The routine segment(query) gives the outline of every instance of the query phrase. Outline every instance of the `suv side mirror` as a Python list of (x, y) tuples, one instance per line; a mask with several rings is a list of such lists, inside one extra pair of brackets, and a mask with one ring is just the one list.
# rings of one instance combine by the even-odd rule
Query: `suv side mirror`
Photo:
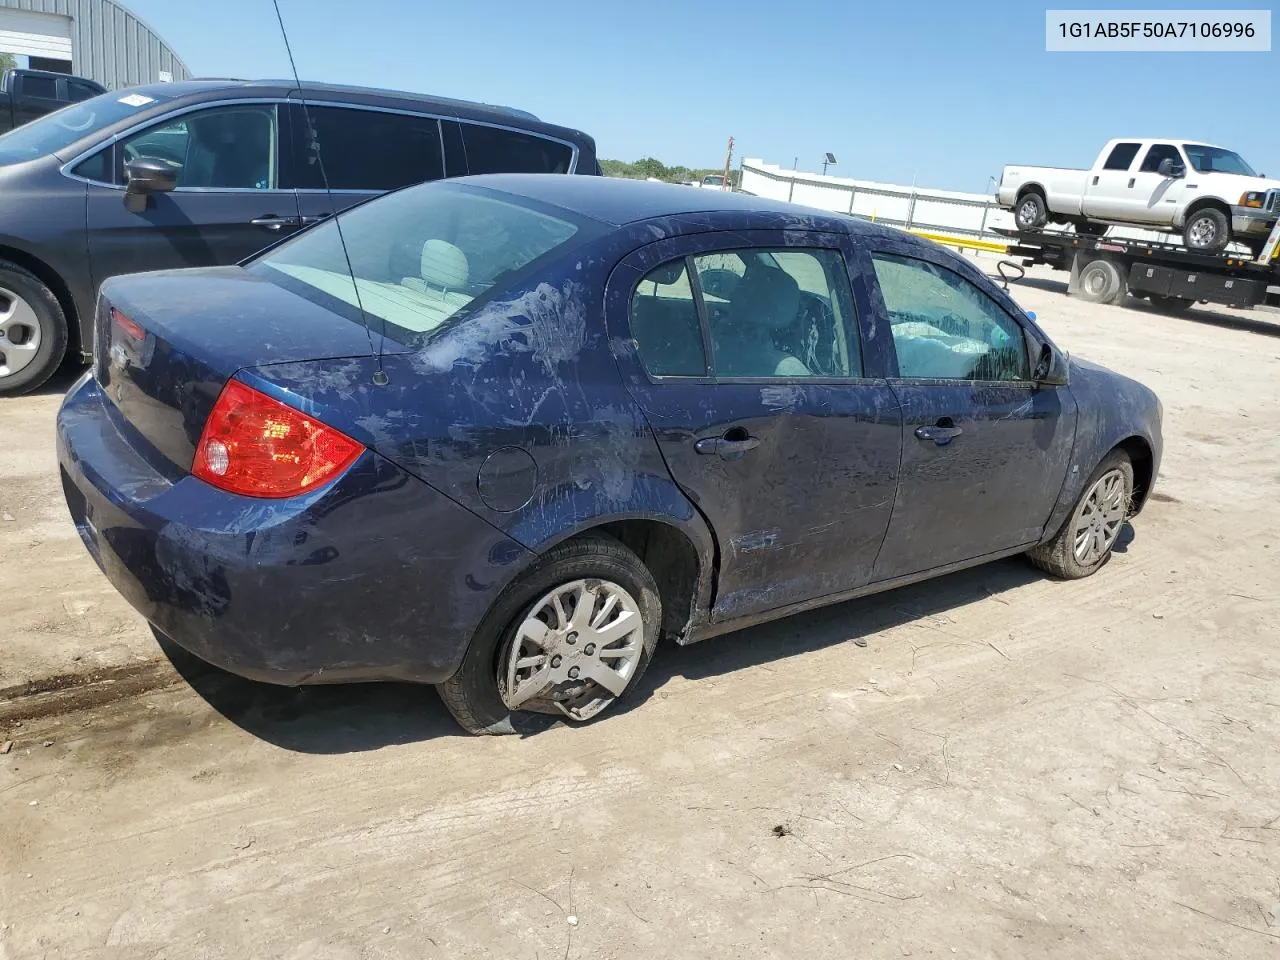
[(1157, 168), (1157, 173), (1162, 176), (1180, 178), (1185, 175), (1185, 166), (1178, 161), (1171, 158), (1166, 158), (1161, 160)]
[(1032, 378), (1039, 384), (1054, 386), (1068, 385), (1070, 377), (1069, 372), (1069, 355), (1050, 344), (1046, 343), (1042, 347), (1039, 359)]
[(140, 212), (146, 208), (147, 196), (152, 193), (170, 192), (175, 189), (177, 181), (177, 169), (165, 160), (141, 157), (127, 161), (125, 165), (126, 186), (125, 199), (125, 207), (132, 212)]

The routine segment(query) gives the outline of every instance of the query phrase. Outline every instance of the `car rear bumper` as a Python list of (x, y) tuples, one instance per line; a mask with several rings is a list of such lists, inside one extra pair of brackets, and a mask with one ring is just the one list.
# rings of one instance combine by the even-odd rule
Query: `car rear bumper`
[(247, 678), (285, 684), (392, 679), (437, 682), (453, 675), (475, 628), (501, 589), (533, 555), (481, 519), (370, 450), (335, 482), (303, 497), (272, 502), (222, 492), (155, 458), (88, 374), (67, 394), (57, 420), (57, 451), (66, 503), (84, 544), (118, 592), (158, 630), (201, 659)]

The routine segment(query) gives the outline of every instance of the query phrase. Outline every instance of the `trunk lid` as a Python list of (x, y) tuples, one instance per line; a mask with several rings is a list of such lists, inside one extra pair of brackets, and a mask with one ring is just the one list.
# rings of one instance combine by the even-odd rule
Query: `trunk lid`
[[(370, 339), (363, 326), (238, 266), (122, 276), (104, 282), (97, 308), (93, 371), (105, 394), (124, 420), (163, 458), (182, 470), (189, 470), (206, 419), (226, 381), (242, 368), (282, 362), (369, 356)], [(389, 339), (385, 344), (388, 355), (406, 349)]]

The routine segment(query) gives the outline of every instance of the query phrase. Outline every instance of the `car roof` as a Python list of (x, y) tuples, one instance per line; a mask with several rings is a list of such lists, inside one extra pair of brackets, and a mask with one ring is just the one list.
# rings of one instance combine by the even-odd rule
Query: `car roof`
[(768, 219), (773, 226), (779, 215), (802, 221), (805, 229), (855, 233), (874, 232), (880, 228), (849, 216), (755, 196), (747, 193), (708, 190), (682, 185), (608, 177), (568, 177), (552, 174), (495, 174), (462, 178), (450, 182), (479, 186), (557, 207), (584, 217), (618, 226), (639, 221), (694, 214), (715, 213), (737, 214), (745, 225), (754, 219)]

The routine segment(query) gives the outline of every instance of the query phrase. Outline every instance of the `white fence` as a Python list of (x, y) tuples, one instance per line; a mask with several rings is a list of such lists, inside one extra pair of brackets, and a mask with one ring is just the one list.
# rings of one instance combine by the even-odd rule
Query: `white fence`
[[(746, 159), (741, 162), (740, 187), (743, 192), (821, 209), (836, 211), (902, 228), (912, 228), (984, 240), (1001, 241), (1008, 239), (994, 232), (994, 228), (1013, 229), (1012, 212), (1000, 208), (991, 194), (968, 193), (845, 178), (788, 169), (756, 159)], [(1111, 228), (1110, 235), (1169, 242), (1168, 235), (1134, 228)]]

